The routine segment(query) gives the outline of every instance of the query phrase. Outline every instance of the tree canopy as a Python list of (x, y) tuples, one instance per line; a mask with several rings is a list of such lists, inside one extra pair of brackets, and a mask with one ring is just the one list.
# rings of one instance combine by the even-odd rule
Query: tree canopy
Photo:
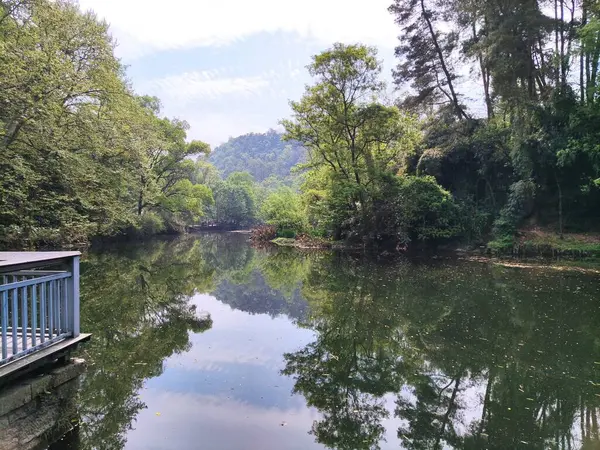
[(190, 156), (211, 151), (203, 142), (187, 142), (186, 135), (189, 126), (185, 121), (161, 117), (159, 99), (136, 95), (127, 83), (124, 67), (114, 55), (114, 42), (108, 31), (108, 25), (90, 12), (81, 12), (74, 2), (67, 0), (2, 0), (0, 4), (0, 59), (3, 69), (0, 73), (0, 162), (0, 244), (5, 246), (26, 245), (53, 245), (85, 241), (91, 236), (114, 236), (125, 233), (143, 233), (182, 229), (198, 220), (213, 201), (209, 187), (191, 181), (196, 168)]
[(250, 133), (230, 139), (225, 143), (215, 148), (210, 156), (209, 160), (222, 174), (225, 178), (233, 172), (248, 171), (257, 182), (261, 182), (271, 176), (285, 178), (290, 176), (290, 169), (305, 159), (305, 151), (299, 143), (294, 141), (284, 142), (281, 138), (281, 134), (272, 129), (265, 133)]

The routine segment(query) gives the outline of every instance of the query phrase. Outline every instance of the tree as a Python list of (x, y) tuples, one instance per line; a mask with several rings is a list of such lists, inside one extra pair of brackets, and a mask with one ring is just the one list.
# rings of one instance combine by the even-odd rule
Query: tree
[(217, 224), (227, 227), (243, 227), (253, 225), (255, 221), (257, 212), (255, 185), (253, 178), (248, 172), (233, 172), (225, 181), (218, 184), (215, 188), (215, 198), (216, 220)]
[(267, 196), (262, 204), (260, 214), (262, 219), (268, 224), (276, 226), (279, 231), (286, 230), (290, 230), (298, 233), (303, 231), (306, 227), (306, 222), (302, 202), (299, 194), (287, 187), (281, 187)]
[(213, 202), (211, 189), (204, 185), (195, 185), (192, 181), (196, 176), (197, 166), (189, 157), (210, 154), (210, 146), (200, 141), (186, 142), (186, 132), (189, 127), (186, 121), (161, 119), (156, 116), (160, 113), (160, 103), (157, 98), (141, 97), (137, 99), (146, 111), (144, 124), (147, 128), (147, 132), (143, 134), (141, 153), (139, 163), (139, 189), (137, 205), (137, 213), (140, 217), (148, 210), (162, 215), (169, 228), (176, 229), (195, 222), (204, 215), (204, 209)]
[[(470, 211), (465, 234), (470, 238), (483, 239), (491, 230), (508, 243), (520, 227), (535, 225), (552, 227), (562, 236), (564, 229), (597, 229), (598, 191), (597, 151), (592, 143), (597, 137), (588, 126), (596, 115), (597, 77), (600, 55), (600, 33), (597, 24), (598, 8), (595, 2), (545, 2), (508, 0), (396, 0), (389, 9), (402, 29), (396, 55), (400, 61), (394, 75), (396, 84), (410, 93), (399, 102), (403, 106), (429, 115), (423, 124), (424, 138), (414, 157), (406, 159), (405, 174), (430, 174), (455, 196), (463, 211)], [(461, 99), (473, 98), (474, 85), (483, 95), (470, 99), (468, 111)], [(477, 79), (457, 76), (468, 71), (478, 75)], [(478, 109), (478, 105), (485, 106), (485, 119)], [(458, 72), (457, 60), (463, 65)]]
[(395, 83), (400, 86), (408, 82), (415, 91), (415, 95), (404, 98), (403, 105), (411, 108), (426, 109), (444, 102), (449, 104), (452, 112), (459, 119), (469, 119), (466, 111), (460, 100), (459, 94), (455, 86), (457, 76), (452, 64), (451, 60), (459, 42), (457, 32), (442, 32), (440, 23), (449, 12), (450, 2), (437, 2), (430, 0), (395, 0), (388, 10), (396, 16), (396, 22), (405, 30), (400, 37), (401, 44), (396, 48), (396, 55), (401, 61), (394, 73)]
[(333, 48), (313, 57), (313, 62), (309, 67), (309, 73), (316, 78), (316, 83), (308, 88), (299, 102), (291, 102), (294, 119), (281, 122), (286, 130), (285, 138), (300, 141), (308, 151), (308, 162), (304, 167), (311, 170), (304, 188), (305, 192), (321, 191), (333, 219), (333, 234), (338, 237), (356, 232), (361, 237), (377, 235), (372, 222), (374, 199), (380, 192), (382, 173), (392, 173), (398, 169), (402, 155), (412, 152), (419, 136), (413, 118), (401, 113), (396, 107), (384, 105), (376, 101), (384, 85), (379, 79), (381, 67), (376, 58), (375, 49), (360, 45), (335, 44)]
[(112, 236), (145, 228), (144, 221), (155, 224), (154, 229), (181, 228), (201, 214), (200, 204), (210, 202), (209, 192), (203, 187), (190, 188), (184, 180), (191, 180), (195, 168), (188, 156), (210, 152), (209, 146), (199, 141), (186, 142), (187, 122), (158, 117), (161, 101), (152, 97), (135, 97), (126, 81), (124, 68), (114, 54), (114, 42), (109, 33), (108, 25), (90, 12), (82, 13), (77, 4), (69, 0), (1, 0), (0, 5), (0, 58), (3, 69), (0, 73), (0, 200), (0, 245), (13, 247), (83, 243), (91, 236)]

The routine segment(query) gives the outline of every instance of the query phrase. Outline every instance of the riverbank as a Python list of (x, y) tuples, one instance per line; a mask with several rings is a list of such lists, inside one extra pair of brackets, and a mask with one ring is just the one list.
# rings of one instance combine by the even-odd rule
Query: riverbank
[[(487, 245), (471, 246), (465, 246), (455, 243), (451, 243), (434, 247), (410, 246), (402, 251), (387, 251), (376, 252), (380, 256), (404, 255), (423, 256), (423, 254), (440, 256), (451, 255), (468, 258), (481, 259), (488, 261), (505, 261), (512, 264), (517, 259), (520, 265), (523, 260), (535, 261), (534, 265), (551, 265), (560, 259), (562, 268), (570, 263), (580, 268), (591, 267), (595, 271), (600, 265), (600, 234), (590, 233), (566, 233), (561, 238), (558, 234), (551, 231), (537, 229), (519, 230), (516, 236), (502, 240), (490, 241)], [(295, 238), (278, 237), (266, 240), (260, 244), (303, 249), (328, 250), (333, 249), (349, 251), (364, 250), (364, 247), (350, 244), (342, 241), (333, 241), (302, 235)]]
[(558, 233), (538, 228), (519, 230), (515, 236), (492, 241), (487, 244), (487, 249), (490, 254), (501, 256), (536, 257), (557, 257), (574, 259), (585, 258), (600, 258), (600, 233), (564, 233), (561, 237)]

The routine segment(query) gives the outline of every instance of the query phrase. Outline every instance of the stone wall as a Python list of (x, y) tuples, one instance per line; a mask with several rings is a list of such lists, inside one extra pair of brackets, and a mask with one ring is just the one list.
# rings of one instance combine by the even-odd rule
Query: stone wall
[(68, 364), (55, 368), (43, 375), (29, 377), (22, 381), (0, 390), (0, 450), (30, 450), (42, 448), (50, 442), (57, 439), (70, 430), (77, 416), (77, 394), (79, 386), (79, 377), (85, 369), (85, 363), (83, 359), (70, 359)]

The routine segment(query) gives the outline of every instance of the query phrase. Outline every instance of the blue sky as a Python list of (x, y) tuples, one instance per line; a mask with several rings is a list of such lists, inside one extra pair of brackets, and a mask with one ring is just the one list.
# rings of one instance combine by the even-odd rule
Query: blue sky
[(384, 78), (389, 81), (391, 68), (394, 64), (393, 51), (399, 31), (387, 9), (392, 0), (307, 0), (299, 1), (277, 0), (172, 0), (168, 2), (153, 0), (80, 0), (81, 9), (92, 10), (111, 24), (111, 31), (118, 43), (116, 53), (129, 68), (128, 75), (137, 93), (158, 96), (162, 101), (165, 115), (187, 120), (190, 124), (189, 139), (202, 139), (214, 147), (231, 137), (250, 132), (260, 132), (276, 127), (279, 120), (289, 115), (288, 100), (300, 98), (310, 79), (305, 68), (311, 56), (329, 47), (335, 42), (353, 43), (360, 42), (376, 46), (384, 63)]

